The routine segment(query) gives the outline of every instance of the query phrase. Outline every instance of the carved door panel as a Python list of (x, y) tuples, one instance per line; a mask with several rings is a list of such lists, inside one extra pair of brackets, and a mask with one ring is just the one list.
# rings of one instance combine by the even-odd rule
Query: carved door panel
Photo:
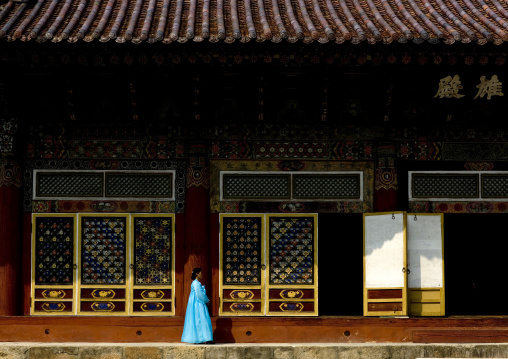
[(267, 314), (287, 316), (303, 315), (307, 316), (319, 314), (317, 305), (318, 293), (317, 281), (318, 277), (317, 252), (317, 214), (286, 215), (268, 214), (268, 232), (267, 236), (268, 254), (267, 302)]
[(31, 314), (36, 315), (157, 315), (174, 315), (174, 214), (112, 214), (102, 215), (88, 213), (86, 214), (34, 214), (32, 222), (32, 269)]
[(175, 252), (174, 239), (175, 227), (174, 214), (140, 214), (132, 216), (132, 231), (133, 249), (130, 261), (132, 284), (130, 312), (133, 315), (144, 315), (148, 316), (159, 315), (174, 315), (174, 262)]
[(75, 267), (76, 261), (75, 253), (76, 225), (75, 215), (51, 214), (34, 214), (32, 220), (32, 275), (31, 298), (31, 315), (71, 315), (76, 313), (75, 299), (76, 293), (75, 283), (76, 275)]
[(265, 216), (261, 214), (220, 214), (220, 299), (220, 315), (239, 315), (256, 316), (265, 315), (265, 294), (264, 290), (265, 274), (264, 254), (265, 248)]
[(274, 214), (220, 214), (220, 290), (221, 296), (220, 315), (262, 316), (267, 315), (296, 316), (301, 315), (308, 316), (317, 315), (318, 288), (317, 283), (317, 214), (284, 215)]
[(78, 214), (79, 232), (80, 263), (78, 267), (78, 314), (93, 315), (126, 315), (129, 311), (129, 302), (130, 298), (129, 285), (130, 275), (128, 265), (128, 258), (130, 258), (130, 243), (128, 234), (130, 226), (130, 219), (128, 215), (97, 215), (91, 214)]

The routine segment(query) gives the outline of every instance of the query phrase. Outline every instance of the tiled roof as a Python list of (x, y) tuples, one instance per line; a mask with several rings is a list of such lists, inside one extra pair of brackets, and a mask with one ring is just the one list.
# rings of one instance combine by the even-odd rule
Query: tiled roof
[(226, 42), (271, 41), (276, 43), (281, 41), (309, 43), (313, 41), (342, 43), (348, 41), (352, 43), (428, 42), (433, 43), (442, 42), (449, 44), (456, 42), (484, 44), (490, 42), (500, 44), (508, 40), (508, 5), (505, 0), (42, 0), (25, 2), (0, 0), (0, 37), (3, 41), (72, 42), (84, 41), (148, 43), (160, 42), (164, 43), (193, 41)]

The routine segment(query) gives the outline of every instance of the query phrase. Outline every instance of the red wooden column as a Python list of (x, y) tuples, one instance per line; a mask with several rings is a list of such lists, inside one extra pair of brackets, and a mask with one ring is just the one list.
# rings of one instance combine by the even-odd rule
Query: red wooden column
[(398, 188), (396, 164), (396, 149), (394, 143), (388, 142), (390, 143), (379, 143), (377, 147), (377, 154), (375, 174), (374, 208), (374, 212), (382, 212), (398, 210), (397, 206), (398, 206), (397, 200)]
[(187, 170), (187, 176), (185, 206), (185, 232), (184, 255), (185, 260), (183, 277), (184, 275), (184, 308), (186, 308), (192, 281), (191, 277), (192, 269), (196, 267), (202, 268), (203, 274), (202, 284), (206, 286), (207, 296), (211, 297), (212, 290), (211, 285), (211, 280), (212, 274), (210, 262), (209, 228), (210, 206), (209, 175), (208, 165), (206, 157), (206, 145), (203, 143), (191, 143), (189, 150), (190, 161)]
[(12, 154), (13, 144), (13, 133), (16, 127), (16, 122), (12, 120), (6, 121), (1, 119), (0, 126), (0, 316), (8, 316), (19, 315), (21, 311), (21, 296), (23, 284), (21, 274), (21, 256), (22, 240), (21, 236), (22, 204), (22, 177), (20, 167)]
[(219, 217), (219, 213), (211, 213), (210, 218), (210, 255), (211, 267), (212, 277), (211, 275), (212, 283), (212, 288), (210, 288), (209, 295), (211, 302), (209, 307), (211, 316), (219, 316), (220, 297), (219, 286), (220, 277), (219, 266), (220, 251), (219, 234), (220, 230)]

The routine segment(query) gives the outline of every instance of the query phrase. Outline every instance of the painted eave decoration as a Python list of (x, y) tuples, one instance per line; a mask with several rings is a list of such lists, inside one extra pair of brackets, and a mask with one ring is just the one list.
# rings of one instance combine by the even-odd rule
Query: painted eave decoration
[(455, 42), (484, 44), (488, 43), (501, 44), (508, 39), (508, 7), (504, 1), (492, 0), (149, 0), (45, 0), (11, 1), (0, 0), (0, 41), (75, 42), (100, 42), (165, 43), (194, 41), (227, 42), (270, 41), (276, 43), (283, 41), (310, 43), (314, 41), (342, 43), (391, 43), (422, 42), (451, 44)]

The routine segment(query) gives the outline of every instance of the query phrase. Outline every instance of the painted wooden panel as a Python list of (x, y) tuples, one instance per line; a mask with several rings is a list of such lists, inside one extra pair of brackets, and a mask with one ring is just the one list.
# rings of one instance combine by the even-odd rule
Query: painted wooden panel
[(264, 315), (264, 305), (260, 302), (223, 302), (221, 308), (222, 314), (233, 315), (253, 315), (251, 316), (260, 315)]
[(221, 296), (220, 315), (249, 316), (266, 315), (302, 316), (317, 315), (317, 285), (318, 281), (317, 268), (317, 214), (220, 214), (220, 290)]
[(31, 292), (31, 315), (66, 315), (75, 314), (76, 308), (73, 304), (76, 293), (76, 275), (75, 270), (76, 256), (75, 247), (77, 228), (75, 215), (57, 214), (32, 214), (32, 269)]
[(34, 214), (32, 222), (33, 261), (32, 266), (32, 299), (31, 314), (58, 315), (174, 315), (174, 260), (175, 256), (174, 235), (174, 214), (151, 214), (127, 215), (107, 214), (103, 215), (85, 214)]
[(300, 316), (318, 315), (318, 262), (317, 214), (267, 214), (267, 252), (268, 270), (266, 282), (267, 286), (267, 315)]
[(85, 315), (128, 315), (130, 295), (129, 290), (130, 272), (129, 263), (131, 242), (129, 237), (130, 217), (126, 215), (106, 214), (107, 215), (78, 214), (78, 250), (80, 250), (77, 280), (78, 290), (78, 314)]
[(265, 240), (265, 216), (261, 214), (220, 214), (220, 231), (219, 290), (221, 302), (219, 310), (219, 315), (238, 316), (254, 316), (265, 315), (265, 264), (264, 260)]
[(417, 316), (445, 316), (445, 307), (444, 288), (409, 288), (409, 305), (410, 315)]
[(138, 214), (132, 216), (131, 222), (132, 252), (130, 259), (131, 280), (130, 315), (148, 316), (161, 315), (174, 315), (174, 309), (175, 257), (175, 214)]

